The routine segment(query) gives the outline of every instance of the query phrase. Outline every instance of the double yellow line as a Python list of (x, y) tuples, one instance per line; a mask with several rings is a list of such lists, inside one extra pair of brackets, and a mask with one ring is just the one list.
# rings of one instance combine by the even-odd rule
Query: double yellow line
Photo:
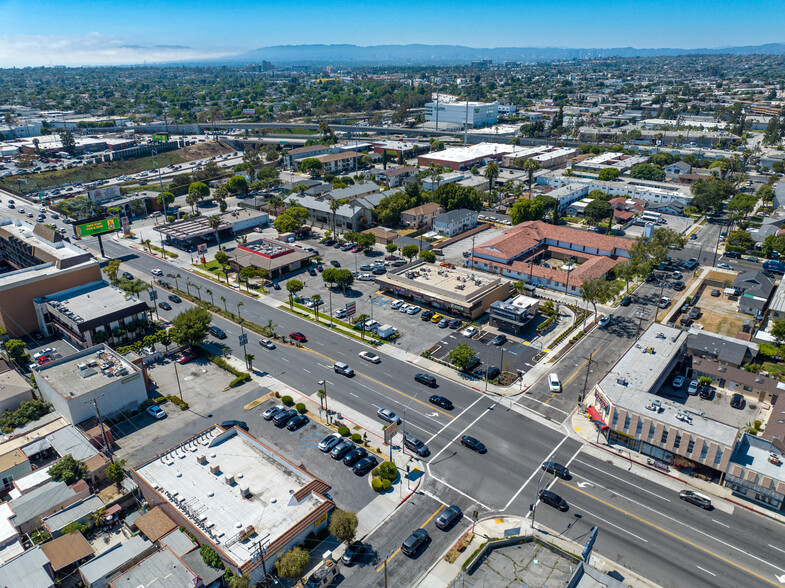
[[(444, 507), (444, 505), (440, 505), (438, 509), (418, 528), (424, 528)], [(400, 552), (401, 548), (400, 547), (394, 551), (386, 560), (387, 563), (391, 560)], [(383, 562), (376, 570), (377, 573), (383, 570), (385, 563)]]

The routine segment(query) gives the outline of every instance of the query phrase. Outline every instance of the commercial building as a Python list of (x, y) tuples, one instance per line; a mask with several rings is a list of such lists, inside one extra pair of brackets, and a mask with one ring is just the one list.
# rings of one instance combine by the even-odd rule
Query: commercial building
[(166, 244), (185, 250), (190, 250), (199, 244), (214, 241), (217, 232), (219, 239), (232, 237), (237, 234), (256, 228), (263, 228), (269, 225), (269, 217), (267, 213), (249, 209), (238, 209), (219, 214), (221, 222), (216, 229), (211, 228), (208, 223), (209, 216), (201, 216), (154, 227), (154, 229), (164, 235)]
[(341, 149), (337, 146), (317, 145), (311, 145), (292, 149), (285, 155), (283, 160), (286, 168), (290, 170), (295, 169), (299, 166), (300, 162), (305, 159), (328, 154), (338, 153)]
[(446, 95), (439, 95), (437, 100), (425, 104), (425, 120), (429, 122), (450, 123), (464, 125), (473, 128), (489, 126), (495, 124), (498, 120), (499, 102), (487, 103), (468, 101), (462, 101), (458, 98)]
[(321, 162), (323, 167), (322, 169), (323, 173), (339, 174), (344, 172), (357, 170), (358, 164), (358, 159), (363, 155), (355, 151), (340, 151), (336, 153), (321, 155), (314, 157)]
[(686, 353), (691, 356), (703, 358), (723, 364), (738, 368), (745, 364), (753, 361), (757, 357), (758, 349), (757, 344), (699, 329), (690, 328), (686, 342)]
[(0, 275), (0, 324), (11, 336), (18, 337), (38, 331), (39, 323), (33, 300), (40, 297), (101, 279), (100, 266), (91, 254), (64, 240), (58, 233), (40, 224), (34, 225), (7, 217), (0, 217), (0, 262), (10, 266), (13, 270)]
[(370, 226), (372, 222), (371, 210), (364, 207), (360, 198), (347, 204), (342, 204), (334, 211), (330, 209), (331, 198), (323, 197), (302, 196), (298, 197), (294, 196), (288, 199), (307, 209), (309, 213), (308, 224), (332, 230), (334, 224), (337, 232), (358, 231)]
[(456, 209), (436, 216), (433, 220), (432, 227), (434, 231), (441, 235), (448, 237), (453, 237), (477, 226), (478, 213), (476, 211), (467, 209)]
[(712, 419), (684, 407), (682, 403), (667, 400), (656, 395), (685, 353), (687, 334), (681, 330), (653, 323), (595, 387), (589, 401), (589, 413), (610, 441), (668, 464), (673, 463), (674, 457), (679, 456), (719, 473), (726, 472), (735, 444), (738, 428)]
[(492, 303), (490, 307), (489, 318), (489, 324), (494, 327), (504, 331), (510, 332), (516, 335), (520, 335), (522, 331), (531, 321), (537, 315), (539, 304), (539, 299), (523, 295), (518, 295), (508, 301), (497, 301)]
[(270, 239), (259, 239), (241, 244), (228, 254), (230, 267), (234, 271), (239, 271), (245, 267), (252, 267), (267, 270), (269, 278), (275, 279), (310, 265), (312, 259), (316, 254), (288, 244)]
[(530, 147), (520, 147), (513, 150), (506, 154), (502, 158), (502, 162), (505, 167), (519, 167), (522, 163), (529, 159), (533, 159), (544, 169), (548, 169), (565, 164), (569, 159), (577, 154), (578, 150), (574, 148), (569, 148), (557, 147), (549, 145), (539, 145)]
[(578, 295), (584, 279), (604, 276), (619, 263), (629, 258), (629, 250), (634, 241), (537, 221), (527, 221), (507, 230), (501, 235), (474, 247), (469, 258), (471, 267), (518, 280), (525, 280), (532, 284)]
[(377, 277), (376, 281), (382, 291), (459, 316), (473, 320), (479, 318), (496, 300), (505, 300), (510, 296), (511, 286), (507, 281), (500, 278), (482, 276), (460, 269), (450, 269), (431, 265), (421, 260), (412, 264), (399, 268)]
[(83, 349), (105, 341), (113, 340), (119, 342), (127, 337), (131, 337), (138, 326), (148, 323), (149, 304), (133, 296), (127, 297), (126, 293), (104, 281), (98, 281), (50, 294), (33, 300), (39, 330), (47, 336), (55, 334), (65, 338), (75, 346)]
[(636, 155), (630, 155), (610, 151), (594, 156), (590, 157), (574, 162), (571, 167), (574, 169), (586, 170), (594, 172), (598, 172), (604, 169), (616, 169), (621, 172), (628, 171), (637, 164), (644, 163), (648, 160), (648, 156)]
[(516, 147), (508, 144), (494, 143), (478, 143), (478, 144), (460, 147), (455, 147), (418, 156), (418, 166), (427, 167), (431, 162), (457, 171), (467, 170), (476, 165), (480, 166), (489, 161), (500, 161), (505, 155), (515, 151)]
[(408, 159), (420, 153), (429, 151), (431, 147), (429, 143), (422, 143), (407, 141), (401, 139), (397, 140), (372, 140), (372, 151), (377, 154), (381, 155), (385, 152), (397, 159), (399, 158)]
[(55, 410), (72, 424), (79, 423), (95, 416), (96, 408), (93, 401), (99, 402), (102, 417), (108, 417), (129, 410), (134, 410), (148, 398), (141, 369), (128, 361), (106, 345), (97, 345), (67, 357), (45, 364), (36, 370), (36, 379), (41, 395), (54, 406)]
[[(150, 506), (157, 506), (178, 525), (183, 526), (202, 543), (212, 547), (232, 573), (246, 573), (254, 583), (262, 579), (264, 569), (270, 570), (277, 559), (293, 546), (303, 543), (309, 534), (318, 532), (326, 526), (335, 504), (325, 496), (331, 486), (284, 458), (258, 440), (236, 427), (227, 430), (214, 426), (133, 469), (132, 475)], [(258, 546), (263, 538), (267, 548), (261, 551)], [(137, 584), (122, 584), (135, 588)]]
[(745, 433), (743, 433), (731, 456), (729, 465), (723, 481), (724, 485), (742, 497), (781, 510), (785, 499), (785, 466), (783, 462), (783, 452), (769, 440)]

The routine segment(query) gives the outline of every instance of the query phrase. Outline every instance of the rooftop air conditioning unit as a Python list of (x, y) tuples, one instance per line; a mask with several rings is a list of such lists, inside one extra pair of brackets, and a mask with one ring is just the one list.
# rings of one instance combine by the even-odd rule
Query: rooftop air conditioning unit
[(226, 475), (224, 479), (226, 484), (232, 486), (230, 485), (234, 485), (235, 481), (234, 475)]
[(205, 465), (207, 463), (206, 456), (203, 454), (199, 454), (201, 455), (197, 455), (196, 459), (197, 463), (201, 465)]
[(221, 473), (221, 470), (220, 465), (216, 464), (210, 466), (210, 472), (213, 474), (217, 475)]
[(252, 496), (250, 492), (249, 487), (245, 486), (244, 486), (240, 488), (240, 495), (245, 498), (249, 498)]
[(85, 363), (80, 363), (76, 365), (80, 371), (83, 371), (87, 369), (88, 367), (89, 366)]

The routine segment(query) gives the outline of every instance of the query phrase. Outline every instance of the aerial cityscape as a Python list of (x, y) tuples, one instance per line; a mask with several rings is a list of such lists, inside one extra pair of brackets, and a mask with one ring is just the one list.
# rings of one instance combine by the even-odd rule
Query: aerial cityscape
[[(596, 5), (574, 5), (559, 31), (543, 9), (472, 21), (468, 5), (438, 24), (418, 6), (406, 4), (390, 15), (302, 1), (289, 6), (246, 3), (227, 10), (210, 2), (181, 3), (7, 3), (0, 68), (0, 586), (8, 588), (377, 587), (785, 587), (785, 232), (785, 51), (776, 17), (753, 25), (748, 6), (718, 3), (708, 16), (685, 4), (682, 14), (646, 16), (637, 3), (618, 3), (646, 29), (633, 34)], [(531, 28), (524, 42), (512, 29)]]

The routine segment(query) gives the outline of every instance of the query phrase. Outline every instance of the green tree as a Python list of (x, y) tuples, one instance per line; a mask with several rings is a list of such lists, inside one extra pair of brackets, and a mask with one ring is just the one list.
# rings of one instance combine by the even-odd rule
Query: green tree
[(404, 246), (401, 251), (403, 256), (409, 259), (410, 261), (418, 254), (419, 250), (418, 246), (414, 244), (410, 244)]
[(163, 207), (164, 199), (167, 207), (174, 203), (175, 199), (175, 195), (170, 192), (162, 192), (156, 197), (156, 202)]
[(13, 339), (6, 341), (5, 348), (11, 358), (18, 363), (26, 356), (26, 344), (24, 341), (17, 339)]
[(580, 288), (581, 295), (583, 300), (592, 304), (596, 318), (597, 314), (597, 304), (607, 302), (611, 296), (610, 282), (603, 276), (585, 279)]
[(321, 161), (315, 158), (306, 158), (300, 163), (300, 167), (301, 171), (308, 173), (313, 176), (318, 174), (323, 169), (323, 165)]
[(371, 317), (367, 314), (359, 314), (355, 319), (355, 325), (361, 325), (361, 337), (364, 341), (365, 329), (362, 325), (364, 325)]
[(112, 285), (117, 285), (119, 281), (117, 276), (120, 268), (121, 260), (119, 259), (113, 259), (107, 263), (103, 270)]
[(613, 207), (608, 202), (601, 200), (592, 200), (586, 207), (584, 215), (587, 219), (596, 225), (605, 219), (610, 218), (612, 219), (613, 213)]
[(123, 460), (119, 460), (107, 466), (105, 472), (106, 476), (109, 481), (113, 483), (119, 488), (121, 483), (125, 476), (124, 467), (127, 461)]
[(617, 265), (614, 269), (615, 276), (625, 281), (626, 285), (626, 291), (629, 291), (629, 282), (639, 275), (639, 269), (630, 262), (626, 262)]
[(356, 533), (358, 522), (357, 515), (352, 512), (339, 509), (335, 509), (332, 513), (328, 531), (340, 541), (348, 543), (352, 541)]
[(489, 192), (493, 189), (495, 180), (498, 178), (500, 170), (499, 164), (494, 161), (487, 164), (483, 174), (486, 179), (488, 179), (488, 188)]
[(726, 249), (741, 252), (743, 253), (754, 246), (754, 241), (750, 233), (744, 230), (736, 230), (728, 233), (726, 240)]
[(398, 247), (395, 243), (388, 243), (385, 248), (388, 253), (393, 254), (397, 251)]
[[(215, 253), (214, 260), (220, 265), (223, 273), (228, 283), (228, 276), (226, 270), (229, 264), (229, 259), (227, 253), (223, 251), (219, 251)], [(220, 276), (219, 279), (220, 282)]]
[(540, 203), (543, 205), (543, 216), (547, 215), (550, 212), (552, 216), (552, 224), (558, 224), (559, 218), (559, 203), (557, 199), (546, 195), (539, 195), (533, 200)]
[[(188, 195), (190, 198), (189, 204), (193, 207), (194, 206), (203, 200), (209, 197), (210, 193), (210, 189), (205, 183), (201, 182), (193, 182), (189, 187), (188, 191)], [(192, 201), (195, 204), (191, 204)]]
[(698, 208), (701, 212), (712, 211), (717, 211), (721, 209), (724, 201), (734, 195), (735, 189), (734, 185), (730, 182), (712, 177), (713, 178), (697, 180), (691, 187), (693, 198), (690, 205)]
[(293, 296), (304, 289), (304, 285), (302, 281), (295, 279), (291, 279), (286, 282), (286, 288), (288, 292), (289, 296), (290, 306), (293, 310)]
[(252, 588), (249, 579), (245, 574), (232, 576), (228, 583), (230, 588)]
[(533, 176), (535, 172), (541, 168), (541, 166), (539, 162), (531, 158), (524, 160), (522, 165), (522, 169), (528, 174), (529, 194), (529, 198), (532, 199), (532, 190)]
[(598, 180), (603, 181), (612, 181), (617, 179), (620, 175), (620, 170), (613, 167), (608, 167), (600, 170), (598, 174)]
[(782, 344), (785, 340), (785, 319), (775, 319), (772, 326), (771, 333), (773, 337), (774, 337), (778, 344)]
[(666, 176), (664, 171), (654, 165), (645, 163), (634, 166), (630, 171), (630, 177), (637, 179), (641, 179), (655, 181), (664, 181)]
[(180, 313), (173, 319), (170, 333), (173, 340), (180, 345), (185, 346), (191, 346), (199, 344), (203, 342), (207, 335), (208, 329), (212, 320), (212, 316), (208, 311), (198, 307), (192, 307)]
[(448, 353), (448, 358), (453, 365), (460, 369), (464, 369), (469, 366), (476, 354), (475, 349), (464, 343), (460, 343), (453, 348)]
[(226, 186), (229, 192), (233, 194), (247, 194), (249, 189), (248, 183), (246, 179), (242, 176), (233, 176), (227, 181)]
[(76, 142), (74, 136), (72, 132), (67, 130), (59, 131), (58, 134), (62, 144), (63, 151), (65, 151), (71, 156), (75, 155), (76, 149)]
[(516, 225), (526, 221), (541, 220), (544, 214), (544, 207), (542, 202), (529, 199), (519, 199), (514, 202), (510, 212), (510, 217), (512, 224)]
[(294, 231), (300, 228), (305, 222), (308, 217), (308, 209), (298, 205), (289, 208), (277, 217), (273, 224), (276, 229), (281, 233), (286, 233)]
[(318, 323), (320, 302), (322, 299), (322, 295), (316, 294), (310, 297), (313, 303), (313, 308), (315, 319)]
[(302, 578), (305, 572), (309, 560), (309, 556), (308, 552), (299, 546), (295, 546), (290, 550), (282, 555), (275, 563), (276, 570), (279, 576), (293, 580), (298, 580)]
[(247, 266), (242, 268), (239, 272), (238, 277), (241, 280), (245, 282), (247, 291), (249, 291), (249, 280), (256, 276), (256, 268), (251, 266)]
[(375, 244), (375, 238), (372, 234), (366, 233), (362, 233), (357, 236), (356, 242), (358, 246), (362, 247), (364, 251), (370, 251)]
[(220, 250), (220, 242), (219, 238), (218, 229), (221, 225), (223, 221), (219, 215), (212, 215), (207, 218), (207, 224), (214, 232), (216, 243)]
[(84, 462), (77, 460), (68, 454), (61, 459), (49, 468), (47, 472), (54, 481), (63, 482), (69, 486), (79, 480), (84, 479), (88, 473), (88, 469)]
[(429, 263), (436, 263), (436, 256), (434, 252), (430, 250), (424, 250), (419, 253), (419, 258), (424, 260)]
[(351, 271), (347, 269), (338, 269), (335, 273), (335, 280), (338, 286), (339, 286), (345, 291), (347, 287), (351, 287), (355, 279), (355, 278)]

